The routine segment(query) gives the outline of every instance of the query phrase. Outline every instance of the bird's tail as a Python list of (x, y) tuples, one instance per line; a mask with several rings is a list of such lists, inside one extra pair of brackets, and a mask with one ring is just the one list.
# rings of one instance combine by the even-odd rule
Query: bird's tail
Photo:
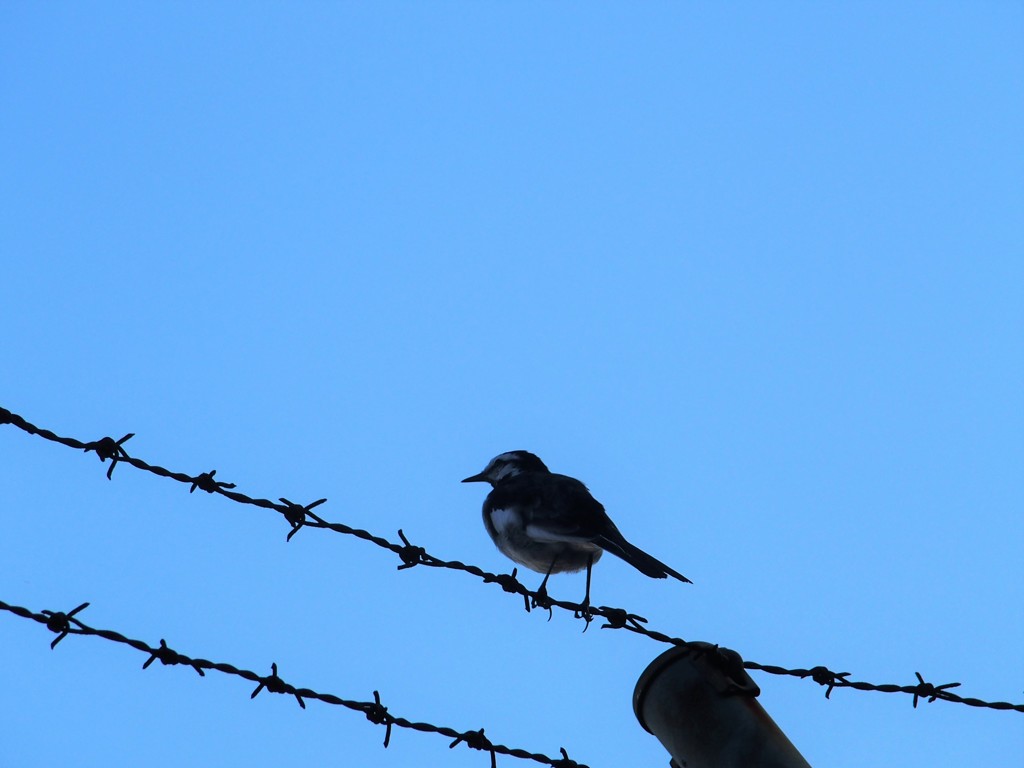
[(603, 549), (622, 559), (646, 575), (653, 578), (664, 578), (671, 576), (685, 583), (693, 582), (670, 567), (627, 541), (623, 536), (619, 534), (614, 538), (607, 535), (600, 536), (594, 541)]

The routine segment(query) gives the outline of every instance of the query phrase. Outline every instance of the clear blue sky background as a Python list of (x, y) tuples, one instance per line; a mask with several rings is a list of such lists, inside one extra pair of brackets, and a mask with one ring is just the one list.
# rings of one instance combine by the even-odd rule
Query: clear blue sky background
[[(0, 8), (0, 251), (3, 267), (0, 404), (60, 433), (90, 439), (136, 431), (131, 453), (190, 474), (210, 469), (251, 495), (329, 501), (324, 516), (395, 538), (398, 527), (435, 555), (508, 571), (479, 521), (484, 488), (458, 484), (499, 451), (525, 447), (588, 484), (629, 538), (694, 579), (694, 586), (651, 580), (609, 557), (595, 570), (595, 602), (632, 609), (669, 634), (720, 643), (764, 664), (827, 665), (871, 682), (962, 681), (964, 695), (1024, 701), (1024, 470), (1024, 8), (1012, 2), (794, 4), (204, 3), (3, 4)], [(521, 600), (459, 573), (421, 568), (398, 572), (392, 555), (351, 538), (309, 529), (286, 544), (282, 518), (119, 466), (111, 483), (97, 460), (0, 427), (4, 535), (0, 539), (0, 599), (36, 609), (68, 609), (88, 599), (86, 621), (191, 654), (262, 671), (276, 661), (285, 680), (358, 700), (378, 689), (394, 714), (462, 729), (483, 728), (496, 741), (602, 766), (665, 766), (665, 750), (635, 723), (630, 699), (637, 676), (665, 647), (643, 638), (522, 611)], [(142, 655), (98, 639), (70, 638), (51, 653), (45, 628), (1, 614), (3, 766), (216, 765), (487, 766), (487, 757), (432, 736), (398, 730), (384, 752), (383, 730), (344, 710), (267, 695), (250, 702), (245, 681), (157, 665), (142, 673)], [(756, 674), (764, 705), (814, 766), (1013, 765), (1024, 756), (1024, 716), (938, 702), (913, 710), (909, 696), (823, 690), (810, 682)], [(582, 576), (554, 577), (554, 595), (578, 600)]]

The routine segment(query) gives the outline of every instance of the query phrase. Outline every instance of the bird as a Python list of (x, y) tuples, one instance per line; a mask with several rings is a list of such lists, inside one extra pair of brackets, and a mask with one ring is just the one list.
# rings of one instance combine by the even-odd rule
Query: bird
[(582, 605), (589, 608), (591, 569), (606, 550), (648, 576), (654, 578), (673, 577), (684, 583), (692, 583), (688, 578), (627, 541), (596, 499), (582, 482), (572, 477), (551, 472), (539, 457), (525, 450), (515, 450), (500, 454), (491, 460), (482, 472), (463, 479), (462, 483), (485, 482), (493, 486), (484, 501), (482, 510), (484, 525), (498, 549), (516, 563), (545, 575), (537, 594), (546, 597), (546, 585), (551, 573), (587, 571), (586, 594)]

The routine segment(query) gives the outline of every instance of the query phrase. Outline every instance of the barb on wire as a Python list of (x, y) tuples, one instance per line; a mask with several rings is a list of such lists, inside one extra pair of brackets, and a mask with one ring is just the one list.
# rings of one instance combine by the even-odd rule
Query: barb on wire
[(312, 509), (326, 502), (327, 498), (322, 498), (305, 506), (299, 505), (283, 497), (278, 500), (286, 507), (281, 511), (287, 522), (292, 526), (292, 530), (287, 534), (286, 541), (290, 541), (293, 536), (307, 523), (307, 517), (321, 524), (325, 522), (312, 513)]
[(476, 750), (485, 751), (490, 754), (490, 760), (491, 768), (496, 768), (496, 751), (493, 745), (484, 733), (484, 728), (477, 731), (469, 731), (458, 735), (449, 745), (449, 749), (454, 749), (459, 743), (465, 743), (471, 748)]
[(164, 665), (172, 665), (185, 664), (190, 666), (201, 676), (205, 676), (204, 670), (200, 667), (195, 665), (191, 660), (167, 647), (165, 640), (161, 639), (159, 648), (154, 649), (150, 657), (143, 665), (142, 669), (147, 669), (154, 661), (159, 660)]
[[(278, 503), (264, 498), (252, 497), (234, 490), (234, 484), (215, 481), (215, 469), (195, 476), (173, 471), (127, 455), (121, 444), (134, 435), (131, 432), (118, 442), (108, 437), (88, 443), (59, 435), (35, 425), (6, 409), (0, 407), (0, 424), (10, 424), (26, 432), (72, 448), (97, 451), (102, 459), (106, 456), (145, 471), (189, 485), (190, 492), (199, 489), (221, 495), (233, 501), (279, 512), (291, 528), (285, 539), (290, 540), (301, 527), (318, 528), (356, 537), (392, 552), (402, 561), (397, 569), (404, 570), (420, 565), (455, 570), (474, 575), (485, 583), (496, 583), (506, 592), (522, 595), (527, 612), (536, 606), (553, 612), (554, 607), (569, 612), (587, 624), (599, 617), (606, 620), (601, 629), (620, 629), (664, 643), (684, 647), (694, 647), (691, 642), (646, 627), (647, 619), (621, 608), (604, 606), (596, 607), (555, 599), (544, 593), (530, 590), (517, 579), (517, 571), (503, 575), (493, 574), (473, 565), (454, 560), (447, 561), (430, 554), (422, 547), (411, 543), (402, 530), (397, 531), (402, 543), (396, 543), (365, 530), (326, 520), (311, 510), (326, 502), (323, 498), (303, 507), (282, 497)], [(850, 672), (837, 673), (823, 666), (793, 669), (744, 660), (744, 667), (770, 674), (810, 679), (826, 688), (826, 699), (838, 688), (912, 695), (915, 708), (919, 699), (950, 701), (974, 707), (1024, 712), (1024, 705), (961, 696), (949, 690), (960, 683), (948, 683), (937, 686), (926, 682), (918, 673), (918, 683), (909, 685), (879, 684), (848, 679)]]
[(389, 747), (393, 726), (429, 733), (436, 733), (454, 740), (451, 747), (464, 743), (471, 748), (489, 752), (491, 757), (491, 768), (496, 768), (496, 755), (500, 754), (562, 768), (588, 768), (583, 764), (570, 760), (562, 747), (562, 759), (494, 743), (485, 737), (483, 729), (460, 732), (448, 727), (413, 721), (393, 715), (382, 705), (379, 692), (374, 690), (374, 701), (355, 701), (305, 688), (298, 688), (279, 677), (277, 663), (271, 663), (271, 675), (264, 675), (226, 663), (191, 657), (169, 648), (162, 638), (158, 647), (154, 647), (140, 640), (132, 639), (116, 631), (95, 628), (82, 622), (75, 615), (90, 605), (86, 602), (67, 613), (44, 610), (38, 613), (0, 600), (0, 610), (41, 623), (60, 636), (51, 645), (51, 649), (68, 634), (93, 636), (131, 647), (150, 656), (142, 668), (147, 669), (157, 658), (165, 665), (186, 665), (196, 670), (201, 676), (205, 676), (205, 670), (213, 670), (257, 683), (257, 687), (250, 695), (251, 700), (263, 691), (294, 696), (302, 709), (306, 708), (305, 699), (315, 700), (363, 713), (369, 722), (385, 726), (384, 748)]
[(48, 628), (59, 636), (51, 642), (50, 646), (52, 650), (66, 637), (70, 634), (76, 631), (71, 625), (72, 620), (75, 615), (89, 606), (88, 601), (80, 605), (68, 613), (61, 612), (45, 611), (42, 612), (46, 619), (45, 623)]
[(189, 492), (193, 493), (197, 488), (211, 494), (223, 489), (231, 489), (237, 487), (232, 483), (228, 483), (215, 480), (216, 470), (202, 473), (194, 478)]
[(126, 441), (134, 437), (134, 433), (128, 433), (117, 441), (110, 437), (105, 437), (98, 441), (86, 445), (84, 449), (86, 452), (95, 451), (101, 462), (111, 459), (111, 463), (106, 474), (109, 481), (112, 479), (112, 474), (117, 463), (120, 459), (129, 457), (123, 445)]
[(389, 747), (392, 731), (392, 718), (388, 712), (388, 708), (382, 705), (378, 691), (374, 690), (374, 703), (368, 703), (364, 709), (364, 713), (367, 719), (372, 723), (386, 726), (385, 736), (383, 744), (384, 748)]

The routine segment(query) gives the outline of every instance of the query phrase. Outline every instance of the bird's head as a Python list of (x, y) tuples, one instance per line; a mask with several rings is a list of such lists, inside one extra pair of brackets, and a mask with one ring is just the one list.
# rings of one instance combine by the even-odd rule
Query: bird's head
[(500, 454), (490, 461), (483, 471), (478, 474), (466, 478), (461, 482), (487, 482), (494, 486), (503, 479), (527, 472), (536, 472), (549, 473), (548, 469), (536, 455), (522, 450), (517, 450)]

